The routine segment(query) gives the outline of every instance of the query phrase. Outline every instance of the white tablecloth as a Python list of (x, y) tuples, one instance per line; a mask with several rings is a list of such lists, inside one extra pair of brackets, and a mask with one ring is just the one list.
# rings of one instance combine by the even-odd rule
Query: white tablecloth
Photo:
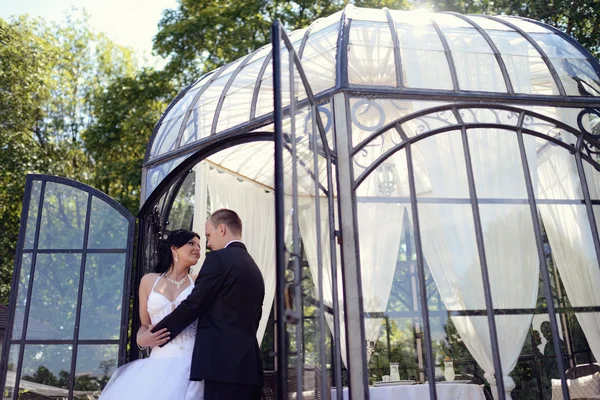
[[(417, 385), (403, 385), (372, 387), (369, 388), (370, 400), (424, 400), (429, 399), (429, 385), (425, 384), (419, 384)], [(483, 388), (478, 385), (473, 384), (455, 383), (440, 383), (436, 383), (437, 400), (485, 400)], [(348, 399), (348, 389), (344, 387), (344, 400)], [(332, 399), (336, 400), (336, 391), (332, 388)]]

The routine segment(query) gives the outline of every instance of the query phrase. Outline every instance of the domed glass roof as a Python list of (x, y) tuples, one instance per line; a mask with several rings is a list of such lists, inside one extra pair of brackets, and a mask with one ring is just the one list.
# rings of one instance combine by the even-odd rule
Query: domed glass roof
[[(572, 38), (547, 25), (517, 17), (465, 16), (453, 13), (434, 14), (420, 11), (403, 11), (367, 9), (348, 6), (343, 10), (326, 18), (318, 19), (307, 28), (292, 32), (290, 37), (316, 99), (323, 100), (340, 90), (374, 94), (399, 93), (422, 94), (424, 99), (436, 100), (439, 95), (458, 95), (504, 96), (509, 103), (511, 98), (531, 98), (533, 103), (542, 98), (563, 100), (593, 96), (600, 97), (600, 64)], [(171, 104), (157, 125), (148, 147), (145, 159), (145, 199), (169, 171), (190, 155), (210, 136), (254, 131), (272, 122), (273, 98), (271, 44), (203, 76), (183, 91)], [(289, 88), (289, 64), (283, 62), (283, 88)], [(300, 102), (307, 96), (301, 88), (295, 92)], [(284, 104), (290, 98), (289, 93), (283, 93)], [(282, 59), (287, 60), (284, 46)]]

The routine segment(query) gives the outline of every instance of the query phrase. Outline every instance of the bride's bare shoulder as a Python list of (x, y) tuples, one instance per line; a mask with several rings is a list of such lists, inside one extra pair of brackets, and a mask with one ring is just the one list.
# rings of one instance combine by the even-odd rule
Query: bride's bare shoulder
[(197, 277), (198, 277), (198, 274), (192, 274), (190, 275), (193, 281), (195, 282)]
[(148, 273), (143, 276), (140, 282), (140, 287), (145, 287), (149, 285), (153, 285), (155, 281), (159, 278), (160, 274), (156, 273)]

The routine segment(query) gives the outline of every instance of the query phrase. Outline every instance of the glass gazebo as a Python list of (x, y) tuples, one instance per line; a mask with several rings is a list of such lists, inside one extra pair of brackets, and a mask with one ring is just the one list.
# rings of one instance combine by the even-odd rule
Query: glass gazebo
[(347, 8), (288, 35), (278, 23), (273, 24), (273, 43), (199, 78), (179, 94), (156, 125), (143, 164), (141, 205), (137, 220), (113, 201), (93, 189), (62, 178), (35, 175), (28, 178), (11, 301), (11, 321), (2, 359), (4, 397), (19, 398), (29, 392), (54, 398), (96, 397), (118, 364), (144, 356), (129, 345), (138, 327), (136, 284), (154, 266), (157, 237), (170, 230), (189, 227), (201, 234), (208, 213), (224, 206), (236, 210), (244, 223), (244, 242), (264, 274), (266, 293), (263, 316), (257, 336), (263, 348), (266, 382), (264, 398), (303, 398), (368, 399), (395, 398), (548, 399), (557, 395), (573, 399), (581, 379), (596, 380), (595, 363), (600, 356), (600, 242), (596, 217), (600, 212), (600, 165), (598, 161), (600, 122), (600, 64), (572, 38), (543, 23), (515, 17)]

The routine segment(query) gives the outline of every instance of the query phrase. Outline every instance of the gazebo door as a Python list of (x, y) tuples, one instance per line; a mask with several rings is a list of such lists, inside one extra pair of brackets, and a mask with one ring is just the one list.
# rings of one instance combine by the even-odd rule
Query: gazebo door
[(3, 348), (2, 387), (5, 398), (16, 399), (22, 391), (33, 392), (37, 397), (83, 398), (100, 392), (117, 366), (125, 362), (129, 310), (131, 266), (136, 218), (122, 206), (105, 194), (85, 185), (68, 179), (45, 175), (27, 175), (11, 294), (9, 323)]

